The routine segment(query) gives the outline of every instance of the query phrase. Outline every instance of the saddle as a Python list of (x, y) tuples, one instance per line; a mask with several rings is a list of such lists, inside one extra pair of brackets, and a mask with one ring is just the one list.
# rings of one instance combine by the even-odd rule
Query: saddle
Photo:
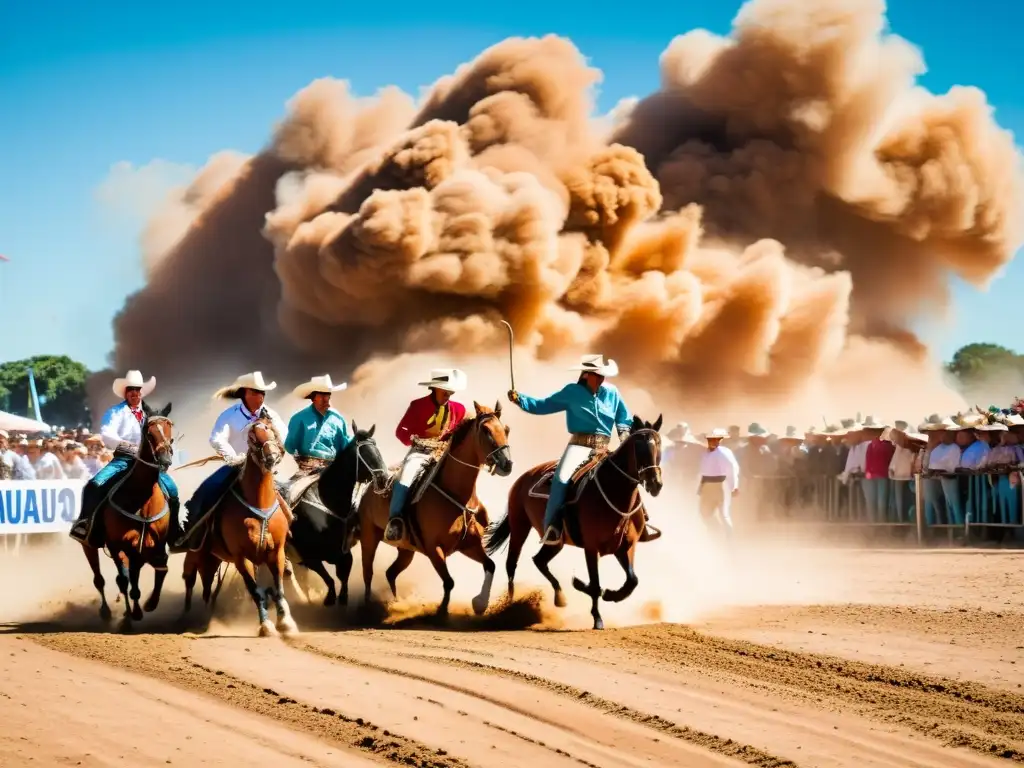
[[(598, 468), (610, 454), (607, 450), (592, 451), (589, 457), (578, 467), (574, 471), (567, 488), (564, 506), (569, 507), (577, 502), (583, 490), (591, 481), (595, 475)], [(557, 466), (557, 462), (550, 462), (542, 475), (528, 491), (528, 496), (541, 499), (548, 499), (550, 495), (550, 490)]]
[(278, 491), (290, 507), (294, 507), (299, 501), (303, 494), (307, 493), (307, 500), (316, 505), (323, 506), (319, 496), (318, 484), (320, 479), (321, 472), (313, 472), (294, 476), (285, 481), (275, 483)]
[[(413, 446), (423, 453), (428, 455), (427, 460), (412, 481), (402, 514), (406, 516), (410, 508), (420, 501), (426, 490), (435, 478), (449, 447), (448, 441), (426, 440), (414, 438)], [(387, 486), (388, 491), (397, 480), (401, 470), (401, 465), (389, 468), (389, 474)]]

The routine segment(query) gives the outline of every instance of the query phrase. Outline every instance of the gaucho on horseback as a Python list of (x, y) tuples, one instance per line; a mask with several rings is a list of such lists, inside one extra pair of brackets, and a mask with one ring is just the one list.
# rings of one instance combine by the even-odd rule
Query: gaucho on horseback
[[(115, 379), (112, 386), (113, 392), (123, 400), (106, 411), (101, 422), (100, 436), (106, 446), (114, 450), (114, 457), (83, 487), (81, 511), (69, 534), (76, 541), (85, 544), (102, 541), (102, 517), (94, 515), (96, 509), (103, 500), (112, 483), (126, 473), (137, 456), (142, 437), (142, 428), (148, 409), (144, 399), (155, 390), (155, 376), (145, 380), (139, 370), (129, 370), (125, 377)], [(179, 500), (177, 485), (165, 470), (161, 468), (158, 481), (161, 490), (168, 503), (170, 518), (170, 540), (179, 535)]]
[(310, 405), (297, 411), (290, 418), (284, 447), (287, 452), (295, 457), (298, 470), (289, 483), (311, 480), (327, 467), (337, 454), (345, 450), (354, 438), (345, 419), (340, 412), (330, 407), (331, 393), (346, 390), (347, 382), (334, 386), (329, 374), (314, 377), (309, 381), (299, 385), (293, 391), (294, 397), (311, 400)]
[(271, 418), (280, 434), (285, 434), (287, 428), (282, 418), (264, 403), (266, 392), (276, 389), (276, 382), (266, 383), (261, 372), (255, 371), (240, 376), (231, 384), (216, 391), (213, 399), (232, 399), (237, 401), (221, 413), (215, 423), (209, 438), (210, 445), (224, 461), (224, 465), (203, 481), (186, 504), (187, 514), (182, 535), (171, 547), (171, 552), (179, 553), (188, 551), (188, 535), (215, 508), (237, 479), (246, 460), (248, 449), (247, 427), (260, 418), (262, 412)]
[[(535, 398), (520, 393), (513, 389), (508, 392), (508, 398), (527, 414), (548, 415), (564, 411), (570, 438), (556, 468), (545, 509), (542, 544), (556, 546), (563, 542), (563, 523), (562, 512), (568, 487), (575, 471), (590, 458), (594, 451), (607, 451), (613, 428), (617, 430), (620, 441), (628, 438), (633, 422), (633, 418), (618, 389), (604, 379), (618, 375), (618, 366), (614, 360), (605, 361), (602, 355), (584, 355), (580, 364), (569, 369), (580, 372), (578, 380), (545, 398)], [(650, 541), (659, 537), (660, 533), (646, 526), (638, 541)]]
[(451, 399), (453, 393), (464, 390), (468, 384), (468, 377), (461, 369), (432, 369), (429, 381), (420, 382), (419, 386), (428, 387), (429, 394), (411, 402), (396, 429), (396, 436), (402, 443), (410, 448), (403, 460), (399, 475), (392, 488), (389, 511), (389, 520), (384, 536), (385, 541), (393, 544), (405, 540), (405, 529), (403, 513), (410, 488), (418, 475), (433, 455), (419, 440), (443, 440), (456, 429), (465, 417), (467, 408), (462, 404)]

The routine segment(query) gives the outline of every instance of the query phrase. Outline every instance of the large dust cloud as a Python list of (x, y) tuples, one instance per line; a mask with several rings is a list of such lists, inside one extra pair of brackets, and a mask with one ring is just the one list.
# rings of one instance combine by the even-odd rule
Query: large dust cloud
[[(319, 79), (297, 93), (265, 150), (250, 159), (221, 154), (150, 223), (143, 242), (149, 283), (129, 299), (116, 321), (115, 366), (157, 375), (164, 396), (192, 388), (200, 371), (263, 369), (282, 382), (308, 378), (312, 365), (344, 378), (371, 359), (411, 353), (505, 358), (507, 341), (499, 317), (514, 325), (520, 355), (552, 363), (583, 352), (602, 352), (656, 400), (668, 396), (708, 415), (742, 414), (748, 402), (819, 423), (821, 412), (865, 410), (910, 417), (959, 404), (908, 327), (913, 319), (945, 309), (952, 275), (984, 288), (1021, 246), (1022, 171), (1012, 136), (996, 124), (982, 92), (966, 87), (935, 96), (915, 85), (924, 63), (912, 45), (886, 33), (882, 0), (753, 0), (743, 7), (726, 39), (697, 30), (675, 38), (660, 58), (660, 90), (596, 116), (592, 93), (602, 77), (567, 38), (505, 39), (432, 86), (419, 102), (392, 87), (369, 99), (355, 98), (342, 80)], [(918, 382), (901, 396), (893, 380)]]

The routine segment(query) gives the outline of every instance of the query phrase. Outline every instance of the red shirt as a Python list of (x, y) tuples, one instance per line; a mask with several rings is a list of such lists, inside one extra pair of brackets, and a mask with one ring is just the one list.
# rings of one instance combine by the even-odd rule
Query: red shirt
[(894, 443), (876, 438), (870, 442), (867, 448), (865, 462), (865, 479), (889, 478), (889, 466), (895, 451)]
[(443, 406), (438, 407), (430, 394), (424, 397), (411, 402), (396, 430), (396, 437), (405, 445), (411, 445), (413, 437), (421, 438), (440, 438), (454, 430), (463, 420), (466, 414), (466, 406), (451, 399)]

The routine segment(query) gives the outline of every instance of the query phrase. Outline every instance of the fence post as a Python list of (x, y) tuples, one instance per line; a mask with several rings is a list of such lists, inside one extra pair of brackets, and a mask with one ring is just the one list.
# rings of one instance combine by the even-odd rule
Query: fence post
[(917, 538), (919, 547), (923, 543), (924, 521), (923, 484), (921, 476), (918, 472), (914, 477), (915, 479), (915, 510)]

